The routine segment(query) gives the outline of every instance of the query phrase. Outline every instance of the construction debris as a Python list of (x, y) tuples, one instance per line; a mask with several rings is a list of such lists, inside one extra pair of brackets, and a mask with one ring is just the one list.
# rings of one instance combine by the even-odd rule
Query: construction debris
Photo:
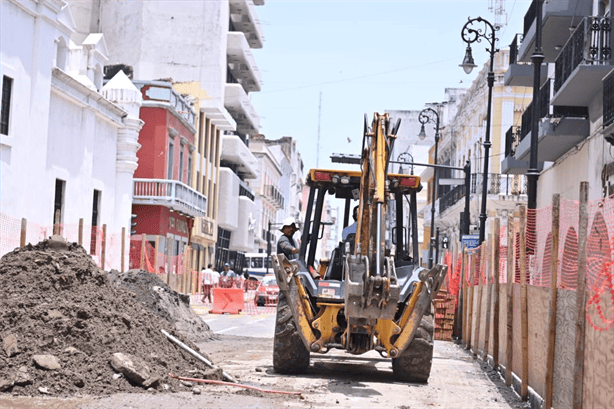
[[(165, 330), (195, 350), (199, 350), (164, 317), (174, 313), (160, 310), (155, 313), (140, 300), (149, 294), (133, 293), (110, 283), (106, 272), (99, 269), (84, 248), (74, 243), (66, 243), (60, 238), (53, 237), (36, 245), (28, 245), (5, 255), (0, 260), (0, 339), (3, 347), (0, 351), (0, 391), (17, 395), (34, 395), (73, 396), (77, 394), (102, 395), (120, 392), (176, 391), (181, 389), (179, 381), (166, 376), (169, 372), (184, 374), (196, 371), (206, 374), (211, 372), (206, 365), (169, 341), (160, 330)], [(139, 370), (137, 376), (125, 368), (130, 365), (119, 366), (121, 358)], [(168, 386), (163, 388), (159, 383), (162, 378)], [(124, 375), (113, 378), (118, 371)]]

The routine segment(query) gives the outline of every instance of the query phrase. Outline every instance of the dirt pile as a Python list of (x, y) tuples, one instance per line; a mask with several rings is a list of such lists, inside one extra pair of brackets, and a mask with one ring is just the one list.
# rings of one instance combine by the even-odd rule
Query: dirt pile
[(176, 331), (168, 321), (146, 309), (136, 295), (110, 283), (106, 273), (98, 268), (83, 247), (50, 238), (34, 246), (30, 245), (7, 254), (0, 259), (0, 374), (0, 392), (27, 395), (49, 394), (57, 396), (94, 395), (121, 392), (140, 392), (152, 387), (159, 391), (187, 390), (180, 382), (165, 376), (170, 372), (182, 376), (191, 376), (194, 370), (205, 373), (207, 377), (221, 379), (221, 370), (213, 371), (173, 344), (160, 331), (164, 329), (195, 349), (192, 343)]
[(205, 322), (191, 310), (189, 295), (182, 294), (173, 290), (155, 275), (143, 270), (131, 270), (121, 273), (113, 269), (108, 275), (111, 282), (134, 293), (137, 299), (151, 312), (165, 319), (174, 324), (176, 329), (181, 332), (191, 340), (196, 343), (206, 342), (212, 339), (213, 333)]

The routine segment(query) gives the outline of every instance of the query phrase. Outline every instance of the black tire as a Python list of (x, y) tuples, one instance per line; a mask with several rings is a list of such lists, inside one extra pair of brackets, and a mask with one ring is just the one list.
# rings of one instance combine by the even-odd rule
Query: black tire
[(432, 315), (425, 315), (422, 319), (419, 327), (417, 330), (414, 338), (408, 347), (403, 352), (400, 357), (392, 359), (392, 364), (393, 372), (396, 378), (401, 381), (420, 383), (426, 383), (430, 375), (432, 365), (433, 353), (433, 336), (434, 332)]
[(273, 367), (275, 372), (282, 374), (298, 374), (306, 372), (309, 366), (310, 360), (310, 352), (306, 348), (299, 334), (294, 321), (291, 309), (283, 292), (279, 292), (274, 339), (273, 360)]

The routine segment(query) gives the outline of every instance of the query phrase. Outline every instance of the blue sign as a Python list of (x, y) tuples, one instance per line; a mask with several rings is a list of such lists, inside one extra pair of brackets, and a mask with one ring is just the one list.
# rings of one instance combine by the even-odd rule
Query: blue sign
[(479, 247), (479, 235), (463, 235), (461, 239), (462, 244), (468, 248), (469, 249), (473, 249)]

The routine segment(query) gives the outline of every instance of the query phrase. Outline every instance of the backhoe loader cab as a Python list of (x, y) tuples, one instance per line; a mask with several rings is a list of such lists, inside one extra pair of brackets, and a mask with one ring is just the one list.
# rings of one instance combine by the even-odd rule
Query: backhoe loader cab
[[(433, 329), (432, 300), (436, 295), (448, 268), (439, 264), (429, 271), (419, 266), (418, 231), (416, 210), (416, 195), (421, 189), (420, 178), (412, 175), (386, 173), (389, 154), (397, 130), (390, 127), (388, 115), (375, 115), (371, 129), (365, 126), (361, 171), (348, 171), (317, 169), (310, 171), (307, 180), (309, 192), (305, 218), (301, 232), (301, 245), (298, 260), (287, 260), (283, 254), (272, 255), (273, 266), (280, 289), (275, 330), (273, 362), (275, 371), (282, 373), (302, 373), (309, 367), (310, 353), (326, 353), (332, 349), (341, 349), (351, 354), (361, 354), (373, 350), (392, 360), (393, 373), (400, 380), (426, 382), (430, 373), (433, 350)], [(351, 208), (359, 206), (356, 232), (336, 246), (328, 260), (316, 260), (318, 242), (322, 236), (324, 202), (327, 195), (345, 202), (344, 226), (348, 225)]]

